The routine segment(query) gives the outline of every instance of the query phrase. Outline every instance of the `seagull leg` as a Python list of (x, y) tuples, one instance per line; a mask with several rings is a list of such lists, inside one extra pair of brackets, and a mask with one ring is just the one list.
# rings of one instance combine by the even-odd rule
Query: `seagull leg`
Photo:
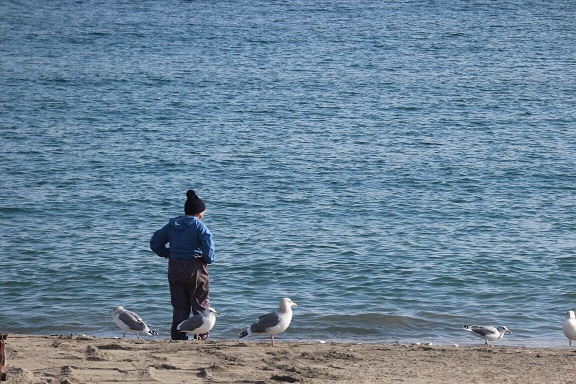
[(140, 340), (138, 332), (135, 334), (137, 335), (137, 339)]
[(271, 335), (271, 345), (274, 346), (275, 346), (274, 339), (274, 335)]
[(125, 333), (124, 331), (122, 339), (126, 338), (125, 337)]

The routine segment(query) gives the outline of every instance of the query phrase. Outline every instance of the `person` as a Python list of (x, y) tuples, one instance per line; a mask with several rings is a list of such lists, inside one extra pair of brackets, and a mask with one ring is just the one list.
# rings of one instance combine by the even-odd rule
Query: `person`
[[(168, 223), (153, 234), (150, 240), (150, 247), (157, 255), (168, 259), (168, 277), (173, 314), (171, 332), (171, 340), (188, 340), (186, 333), (177, 331), (177, 326), (183, 321), (189, 318), (191, 312), (195, 315), (201, 313), (210, 307), (209, 297), (210, 281), (207, 266), (215, 261), (215, 246), (212, 234), (202, 220), (207, 210), (204, 201), (197, 196), (194, 190), (188, 190), (186, 194), (187, 198), (184, 207), (184, 215), (170, 219)], [(194, 336), (203, 340), (208, 339), (209, 333)]]

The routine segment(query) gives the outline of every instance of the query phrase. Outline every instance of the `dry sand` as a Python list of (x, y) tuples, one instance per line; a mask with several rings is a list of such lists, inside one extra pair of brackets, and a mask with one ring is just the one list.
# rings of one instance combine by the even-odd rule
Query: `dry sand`
[(134, 338), (119, 339), (78, 336), (35, 336), (9, 334), (6, 343), (6, 365), (3, 370), (8, 376), (7, 383), (195, 383), (506, 383), (576, 383), (576, 353), (569, 349), (526, 348), (495, 346), (488, 349), (480, 345), (475, 347), (328, 343), (290, 342), (278, 339), (275, 348), (263, 339), (253, 339), (249, 341), (171, 341), (148, 338), (139, 341)]

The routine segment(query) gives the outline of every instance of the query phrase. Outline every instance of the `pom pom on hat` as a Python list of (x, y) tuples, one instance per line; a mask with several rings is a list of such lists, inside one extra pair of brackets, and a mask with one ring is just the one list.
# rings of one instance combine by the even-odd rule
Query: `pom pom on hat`
[(205, 203), (196, 194), (194, 190), (188, 190), (186, 194), (187, 198), (184, 209), (186, 215), (192, 215), (200, 213), (205, 211), (206, 209)]

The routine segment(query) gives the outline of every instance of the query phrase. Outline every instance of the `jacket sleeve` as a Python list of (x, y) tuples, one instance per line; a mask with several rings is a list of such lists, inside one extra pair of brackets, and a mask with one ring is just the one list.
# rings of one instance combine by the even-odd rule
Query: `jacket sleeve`
[(159, 257), (169, 258), (170, 253), (170, 249), (165, 246), (169, 243), (169, 239), (167, 229), (167, 225), (160, 229), (155, 232), (151, 238), (150, 243), (150, 247), (152, 251), (156, 253)]
[(202, 254), (202, 258), (205, 263), (210, 264), (215, 260), (215, 244), (213, 240), (213, 236), (209, 229), (204, 225), (202, 225), (200, 235), (201, 248)]

